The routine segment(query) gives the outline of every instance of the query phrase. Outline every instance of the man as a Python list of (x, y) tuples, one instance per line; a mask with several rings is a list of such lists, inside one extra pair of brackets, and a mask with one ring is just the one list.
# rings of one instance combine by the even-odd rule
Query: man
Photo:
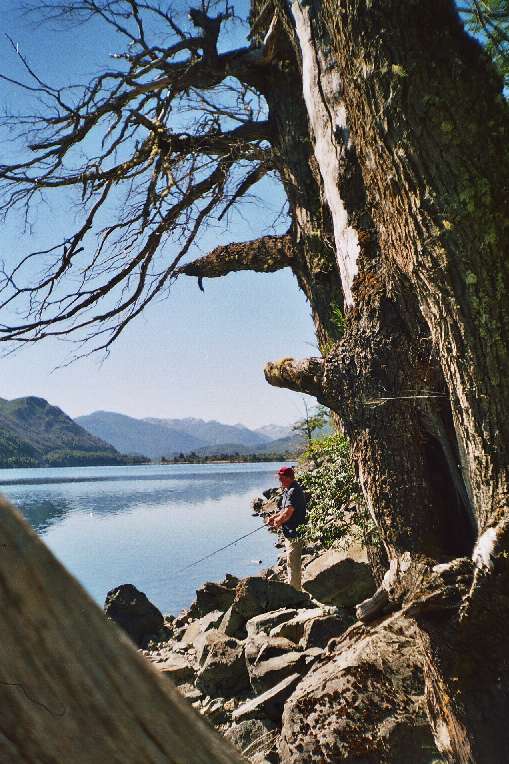
[(302, 591), (301, 576), (301, 562), (303, 542), (298, 535), (298, 527), (306, 521), (306, 499), (302, 488), (295, 478), (293, 467), (282, 467), (277, 473), (280, 482), (284, 490), (279, 512), (268, 519), (268, 524), (272, 527), (277, 528), (281, 527), (284, 534), (287, 558), (287, 571), (288, 583), (296, 589)]

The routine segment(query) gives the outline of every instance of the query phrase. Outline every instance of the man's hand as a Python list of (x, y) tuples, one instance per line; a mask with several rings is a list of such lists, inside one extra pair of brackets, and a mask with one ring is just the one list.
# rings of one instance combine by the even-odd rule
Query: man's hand
[(267, 522), (271, 527), (278, 528), (282, 526), (286, 522), (290, 519), (294, 512), (294, 508), (290, 505), (283, 510), (270, 517)]

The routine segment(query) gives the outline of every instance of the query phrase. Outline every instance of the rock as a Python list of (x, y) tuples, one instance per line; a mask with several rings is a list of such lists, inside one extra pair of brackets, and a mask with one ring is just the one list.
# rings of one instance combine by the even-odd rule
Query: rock
[(341, 607), (352, 607), (373, 594), (376, 588), (368, 563), (348, 557), (345, 552), (337, 550), (329, 550), (329, 551), (315, 559), (306, 567), (303, 577), (303, 588), (317, 601)]
[(286, 653), (299, 651), (299, 647), (295, 643), (283, 638), (270, 637), (263, 632), (247, 638), (245, 642), (245, 659), (249, 672), (251, 666), (255, 666), (260, 661), (286, 654)]
[(155, 666), (160, 673), (168, 677), (176, 684), (187, 682), (194, 679), (194, 670), (187, 659), (183, 656), (174, 654), (171, 654), (167, 659), (160, 662), (155, 663)]
[(226, 573), (225, 578), (219, 583), (223, 586), (230, 589), (235, 589), (239, 582), (239, 578), (229, 573)]
[(191, 703), (199, 700), (203, 698), (203, 693), (197, 688), (193, 685), (188, 683), (182, 683), (184, 684), (179, 684), (177, 688), (180, 694), (184, 696)]
[(207, 657), (195, 680), (195, 684), (203, 693), (214, 697), (240, 694), (249, 688), (249, 677), (244, 657), (244, 645), (232, 637), (225, 637), (224, 639), (215, 641), (210, 647)]
[(204, 616), (192, 622), (188, 625), (181, 638), (181, 641), (193, 644), (198, 636), (202, 633), (206, 632), (209, 629), (217, 626), (220, 622), (224, 615), (224, 613), (220, 610), (216, 610), (208, 613)]
[(271, 688), (266, 692), (243, 704), (233, 712), (232, 719), (238, 721), (243, 719), (254, 718), (265, 715), (270, 719), (276, 722), (280, 721), (283, 711), (284, 704), (292, 694), (302, 678), (300, 674), (296, 673), (285, 678), (277, 685)]
[(188, 624), (191, 619), (190, 611), (187, 609), (182, 610), (175, 618), (173, 624), (175, 629), (179, 629)]
[(138, 647), (144, 647), (151, 638), (155, 638), (164, 625), (164, 619), (161, 613), (148, 599), (145, 594), (130, 584), (124, 584), (113, 589), (107, 593), (104, 608), (105, 615), (112, 620), (125, 631)]
[(246, 633), (245, 628), (245, 618), (235, 610), (232, 605), (224, 615), (219, 625), (218, 629), (226, 635), (242, 639), (244, 638)]
[(258, 633), (263, 632), (267, 633), (273, 628), (281, 623), (285, 622), (296, 616), (298, 611), (296, 609), (280, 608), (280, 609), (261, 614), (250, 619), (245, 625), (248, 637), (252, 637)]
[(196, 656), (197, 660), (200, 665), (204, 664), (212, 647), (218, 642), (224, 643), (224, 642), (228, 641), (228, 636), (216, 629), (209, 629), (209, 630), (199, 635), (195, 640), (194, 645), (196, 652)]
[(231, 616), (236, 618), (238, 622), (242, 619), (242, 626), (237, 627), (236, 632), (238, 636), (246, 636), (245, 624), (252, 618), (260, 614), (283, 608), (306, 607), (310, 602), (309, 595), (304, 592), (299, 592), (289, 585), (281, 582), (260, 577), (249, 577), (240, 581), (236, 589)]
[(225, 611), (232, 605), (235, 594), (234, 590), (230, 587), (212, 582), (206, 582), (201, 588), (196, 591), (196, 599), (189, 611), (193, 617), (200, 617), (205, 615), (212, 611)]
[(383, 762), (387, 764), (428, 764), (439, 759), (425, 712), (422, 668), (423, 658), (418, 651), (415, 625), (399, 613), (370, 629), (358, 623), (340, 638), (329, 643), (327, 652), (301, 681), (287, 703), (283, 714), (280, 753), (283, 764), (330, 764), (337, 762)]
[(225, 698), (217, 698), (215, 699), (211, 699), (205, 704), (203, 706), (201, 710), (202, 715), (206, 716), (212, 724), (217, 725), (224, 723), (228, 717), (228, 713), (225, 707)]
[(305, 626), (308, 621), (324, 614), (320, 608), (313, 609), (306, 609), (298, 611), (294, 617), (274, 627), (270, 632), (271, 636), (279, 636), (290, 640), (298, 644), (303, 635)]
[(224, 734), (240, 752), (252, 759), (253, 754), (264, 754), (272, 747), (273, 741), (277, 734), (277, 729), (275, 724), (269, 720), (255, 719), (245, 719), (234, 725)]
[(302, 675), (308, 671), (312, 664), (321, 653), (321, 650), (315, 649), (309, 652), (290, 651), (283, 654), (265, 658), (262, 653), (263, 657), (256, 662), (248, 666), (249, 675), (252, 688), (257, 693), (262, 693), (281, 682), (285, 678), (296, 673)]
[(339, 610), (339, 615), (323, 615), (307, 621), (304, 625), (303, 634), (300, 641), (300, 646), (305, 650), (314, 647), (325, 648), (330, 639), (338, 637), (342, 634), (353, 624), (355, 619), (349, 611), (343, 610)]

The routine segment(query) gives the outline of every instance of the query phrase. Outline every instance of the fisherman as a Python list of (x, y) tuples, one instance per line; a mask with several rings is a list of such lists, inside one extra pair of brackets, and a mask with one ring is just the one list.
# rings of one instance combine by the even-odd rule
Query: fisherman
[(287, 562), (287, 575), (288, 583), (297, 590), (302, 591), (302, 585), (301, 579), (302, 567), (301, 563), (303, 543), (298, 534), (298, 529), (306, 520), (306, 499), (303, 489), (295, 479), (293, 467), (281, 467), (277, 474), (283, 490), (279, 511), (268, 519), (268, 525), (274, 528), (282, 528), (285, 539)]

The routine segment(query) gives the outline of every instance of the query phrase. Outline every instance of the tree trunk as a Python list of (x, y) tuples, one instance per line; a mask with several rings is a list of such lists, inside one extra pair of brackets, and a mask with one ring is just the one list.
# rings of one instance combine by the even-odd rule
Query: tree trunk
[(244, 760), (192, 708), (167, 679), (162, 680), (134, 648), (128, 639), (102, 613), (76, 582), (55, 559), (43, 543), (10, 506), (0, 498), (0, 522), (1, 530), (0, 587), (2, 598), (0, 681), (2, 712), (0, 719), (0, 759), (3, 764), (31, 763), (36, 764), (87, 764), (91, 762), (200, 764), (233, 764)]
[[(363, 485), (390, 555), (423, 553), (431, 559), (426, 574), (433, 583), (433, 561), (472, 553), (473, 529), (480, 538), (473, 556), (483, 567), (472, 571), (467, 588), (457, 585), (457, 598), (422, 595), (415, 616), (421, 625), (428, 658), (430, 713), (441, 749), (455, 762), (497, 762), (509, 759), (509, 731), (503, 719), (509, 709), (509, 665), (502, 635), (509, 614), (507, 593), (509, 421), (507, 415), (509, 384), (508, 149), (509, 116), (499, 80), (477, 43), (466, 36), (450, 0), (369, 2), (364, 0), (293, 5), (301, 45), (320, 75), (322, 111), (307, 104), (315, 134), (324, 132), (328, 114), (329, 144), (344, 163), (354, 151), (366, 197), (368, 248), (360, 245), (345, 338), (325, 367), (323, 397), (341, 413), (353, 441)], [(359, 236), (357, 227), (339, 177), (337, 187)], [(458, 569), (453, 565), (445, 571), (449, 589)], [(411, 591), (399, 596), (410, 607)], [(336, 81), (326, 75), (332, 65)]]

